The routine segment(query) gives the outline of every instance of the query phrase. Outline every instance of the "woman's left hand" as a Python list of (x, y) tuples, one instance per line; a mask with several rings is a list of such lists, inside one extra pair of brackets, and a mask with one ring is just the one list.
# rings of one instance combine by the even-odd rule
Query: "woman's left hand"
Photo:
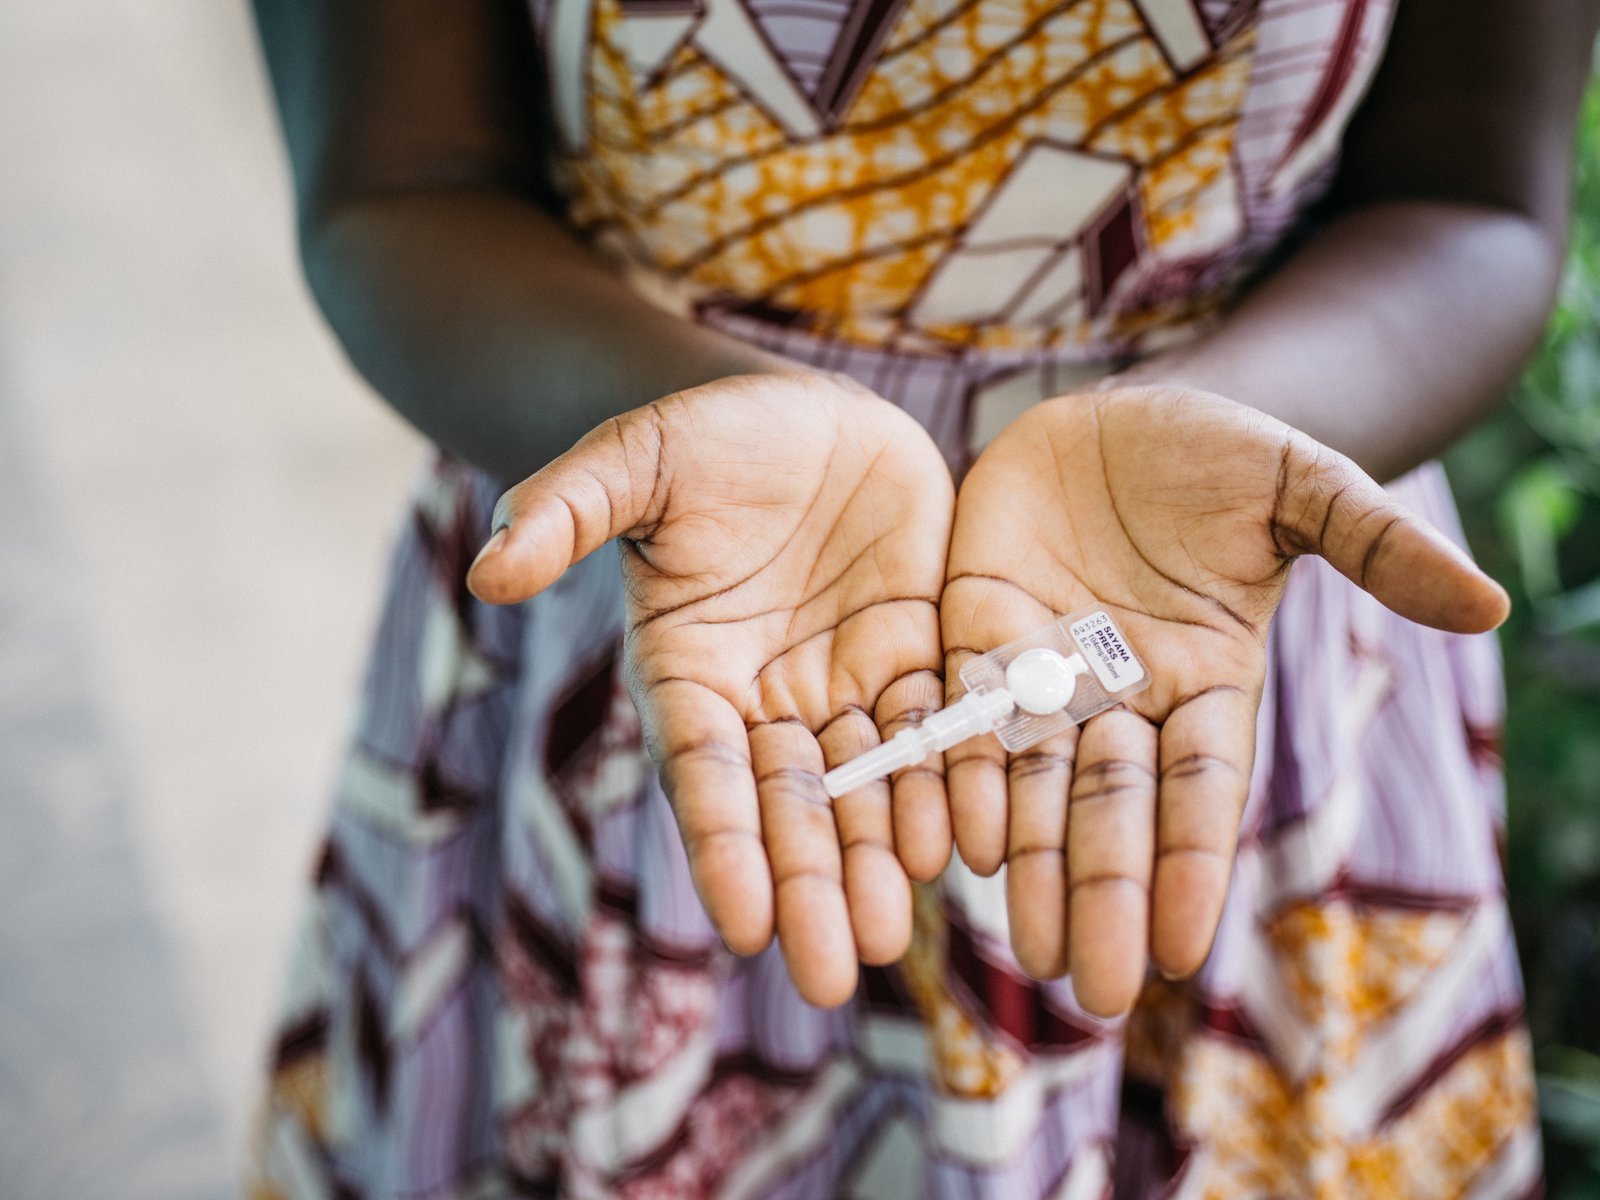
[(941, 618), (951, 699), (961, 692), (958, 671), (964, 661), (1092, 603), (1108, 609), (1152, 672), (1150, 688), (1066, 736), (1008, 757), (993, 738), (975, 739), (947, 753), (947, 779), (958, 846), (969, 865), (986, 874), (1008, 862), (1007, 892), (1014, 950), (1023, 969), (1044, 978), (1070, 970), (1080, 1004), (1101, 1016), (1124, 1012), (1136, 998), (1149, 956), (1166, 975), (1190, 975), (1204, 961), (1221, 914), (1253, 762), (1256, 715), (1264, 679), (1267, 632), (1296, 554), (1317, 554), (1400, 615), (1438, 628), (1470, 633), (1495, 627), (1508, 611), (1506, 594), (1438, 531), (1396, 503), (1352, 462), (1273, 418), (1215, 395), (1176, 388), (1125, 388), (1053, 399), (1025, 413), (984, 451), (960, 489)]

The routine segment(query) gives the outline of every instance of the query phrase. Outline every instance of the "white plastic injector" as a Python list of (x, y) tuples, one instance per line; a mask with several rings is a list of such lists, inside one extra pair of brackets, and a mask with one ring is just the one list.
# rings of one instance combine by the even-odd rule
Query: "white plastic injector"
[(996, 692), (971, 692), (953, 705), (929, 716), (920, 725), (904, 728), (889, 740), (826, 773), (822, 779), (828, 796), (836, 799), (872, 781), (886, 777), (896, 771), (921, 762), (931, 754), (945, 750), (967, 739), (992, 731), (1015, 707), (1011, 696), (1003, 690)]
[(835, 799), (969, 739), (993, 732), (1008, 751), (1021, 750), (1089, 717), (1147, 686), (1146, 672), (1107, 613), (1100, 610), (1088, 610), (1065, 617), (1030, 636), (1007, 644), (969, 662), (960, 672), (968, 693), (955, 703), (823, 775), (826, 794)]
[(1017, 710), (1040, 717), (1062, 711), (1073, 698), (1077, 676), (1090, 670), (1081, 654), (1065, 656), (1047, 648), (1034, 648), (1022, 653), (1005, 667), (1005, 687), (993, 690), (973, 690), (952, 705), (926, 718), (920, 725), (905, 728), (888, 741), (825, 774), (823, 782), (829, 797), (836, 798), (971, 738), (993, 731)]

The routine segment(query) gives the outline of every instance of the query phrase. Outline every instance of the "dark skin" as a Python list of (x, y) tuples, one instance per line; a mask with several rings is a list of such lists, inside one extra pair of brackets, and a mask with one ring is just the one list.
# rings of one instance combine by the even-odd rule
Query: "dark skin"
[[(1189, 974), (1203, 961), (1220, 911), (1249, 769), (1268, 627), (1292, 556), (1317, 552), (1400, 613), (1449, 629), (1488, 629), (1504, 616), (1504, 596), (1442, 539), (1371, 486), (1433, 456), (1493, 405), (1538, 337), (1560, 271), (1572, 119), (1600, 12), (1597, 0), (1403, 0), (1383, 69), (1351, 128), (1328, 220), (1207, 338), (1108, 381), (1097, 397), (1056, 399), (1025, 414), (983, 454), (952, 505), (930, 445), (875, 398), (664, 313), (641, 300), (562, 228), (546, 180), (538, 81), (519, 0), (256, 0), (295, 167), (307, 277), (355, 363), (394, 406), (443, 447), (500, 478), (517, 478), (562, 456), (506, 497), (507, 530), (473, 570), (473, 590), (499, 603), (534, 595), (607, 537), (623, 537), (631, 683), (712, 920), (735, 951), (758, 951), (776, 932), (802, 995), (824, 1005), (849, 997), (858, 960), (892, 961), (910, 936), (908, 879), (936, 876), (954, 839), (977, 871), (1009, 861), (1013, 941), (1022, 966), (1043, 977), (1070, 969), (1081, 1003), (1107, 1015), (1131, 1005), (1149, 957), (1167, 974)], [(1090, 601), (1110, 606), (1150, 661), (1154, 686), (1132, 704), (1012, 761), (988, 738), (949, 754), (948, 780), (934, 761), (828, 806), (816, 776), (933, 703), (961, 661)], [(800, 414), (829, 435), (767, 444), (748, 425), (750, 405)], [(1021, 495), (1039, 519), (1009, 540), (992, 536)], [(1173, 456), (1164, 491), (1142, 483), (1165, 446)]]

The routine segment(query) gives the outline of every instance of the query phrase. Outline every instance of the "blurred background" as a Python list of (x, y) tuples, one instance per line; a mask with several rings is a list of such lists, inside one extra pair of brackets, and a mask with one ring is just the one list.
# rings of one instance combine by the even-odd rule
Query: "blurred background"
[(1501, 633), (1510, 705), (1505, 741), (1508, 784), (1507, 860), (1511, 906), (1524, 971), (1540, 1086), (1551, 1200), (1592, 1200), (1600, 1195), (1600, 79), (1598, 75), (1587, 89), (1577, 143), (1575, 208), (1568, 270), (1544, 346), (1505, 406), (1454, 449), (1446, 462), (1475, 555), (1513, 593), (1513, 614)]
[[(318, 321), (296, 273), (285, 168), (244, 1), (10, 0), (0, 6), (0, 1195), (7, 1200), (207, 1200), (234, 1194), (263, 1038), (377, 603), (389, 533), (423, 447), (352, 375)], [(1572, 267), (1543, 352), (1503, 411), (1456, 449), (1449, 464), (1476, 552), (1518, 600), (1504, 635), (1510, 693), (1508, 866), (1537, 1047), (1553, 1200), (1600, 1197), (1600, 85), (1585, 105)]]
[(7, 0), (0, 4), (0, 1196), (7, 1200), (195, 1200), (235, 1195), (263, 1040), (381, 590), (383, 559), (421, 445), (354, 379), (316, 317), (296, 274), (285, 169), (245, 1)]

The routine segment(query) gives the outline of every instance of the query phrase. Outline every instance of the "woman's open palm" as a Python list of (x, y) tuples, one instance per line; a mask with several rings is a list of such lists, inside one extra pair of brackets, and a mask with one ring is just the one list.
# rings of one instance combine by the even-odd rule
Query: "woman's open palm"
[(487, 548), (469, 577), (474, 594), (498, 604), (528, 599), (609, 539), (622, 538), (629, 686), (681, 829), (697, 889), (720, 936), (738, 953), (756, 953), (776, 934), (800, 992), (815, 1004), (839, 1004), (853, 992), (858, 960), (892, 962), (910, 940), (911, 903), (907, 869), (924, 878), (943, 868), (950, 836), (941, 778), (933, 771), (904, 773), (893, 785), (870, 786), (832, 805), (821, 787), (821, 774), (942, 701), (938, 604), (952, 519), (953, 486), (939, 451), (912, 418), (858, 386), (827, 375), (741, 376), (685, 391), (611, 421), (503, 497), (495, 522), (507, 531)]
[(957, 672), (965, 660), (1091, 603), (1107, 608), (1151, 670), (1151, 688), (1071, 734), (1009, 757), (991, 737), (969, 742), (947, 754), (947, 778), (958, 846), (973, 868), (990, 873), (1006, 860), (1013, 945), (1024, 968), (1043, 977), (1070, 971), (1081, 1004), (1107, 1016), (1131, 1006), (1143, 979), (1147, 952), (1166, 974), (1188, 975), (1204, 960), (1220, 916), (1253, 761), (1256, 714), (1264, 679), (1267, 632), (1295, 555), (1315, 553), (1403, 617), (1462, 632), (1490, 629), (1504, 618), (1506, 595), (1441, 534), (1397, 504), (1354, 464), (1273, 418), (1213, 395), (1181, 389), (1126, 389), (1054, 399), (1025, 413), (985, 450), (961, 487), (941, 614), (952, 696), (960, 691)]

